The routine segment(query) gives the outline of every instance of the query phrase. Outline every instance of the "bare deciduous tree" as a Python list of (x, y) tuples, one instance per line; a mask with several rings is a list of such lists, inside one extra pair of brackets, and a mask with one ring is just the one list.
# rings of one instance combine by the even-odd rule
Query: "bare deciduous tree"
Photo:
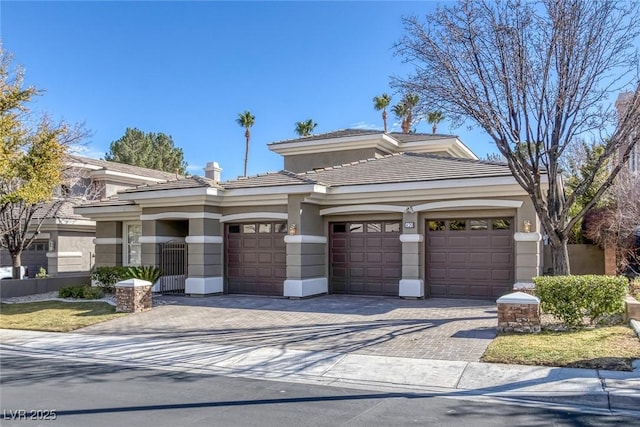
[(611, 206), (595, 209), (589, 213), (586, 219), (585, 235), (600, 245), (606, 248), (615, 248), (618, 273), (627, 273), (631, 268), (636, 269), (640, 266), (640, 248), (636, 247), (638, 236), (640, 232), (640, 174), (625, 170), (620, 173), (616, 179), (615, 184), (607, 191), (611, 201)]
[[(546, 0), (535, 2), (512, 0), (463, 0), (454, 5), (440, 8), (423, 22), (414, 17), (404, 19), (406, 34), (396, 45), (397, 52), (406, 61), (415, 65), (415, 72), (406, 78), (394, 77), (392, 84), (407, 93), (417, 93), (420, 97), (422, 111), (441, 110), (452, 120), (469, 121), (483, 129), (492, 138), (501, 154), (505, 157), (516, 180), (529, 195), (549, 239), (552, 255), (552, 270), (555, 275), (570, 273), (566, 241), (572, 228), (612, 184), (637, 141), (634, 131), (640, 127), (640, 92), (638, 84), (637, 42), (640, 30), (638, 4), (612, 1)], [(590, 134), (603, 141), (605, 147), (595, 166), (610, 163), (610, 176), (598, 187), (593, 199), (573, 217), (569, 211), (579, 196), (593, 184), (594, 176), (587, 176), (569, 196), (565, 196), (560, 172), (561, 160), (571, 141)], [(604, 135), (604, 130), (616, 123), (610, 97), (622, 90), (633, 90), (627, 111), (610, 135)]]

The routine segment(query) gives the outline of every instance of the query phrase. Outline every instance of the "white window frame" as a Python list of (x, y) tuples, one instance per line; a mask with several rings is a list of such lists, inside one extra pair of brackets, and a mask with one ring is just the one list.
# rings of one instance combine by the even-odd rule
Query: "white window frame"
[[(127, 222), (123, 222), (122, 235), (122, 266), (141, 266), (141, 256), (139, 264), (133, 264), (129, 262), (129, 254), (130, 256), (129, 247), (129, 235), (128, 230), (130, 226), (138, 226), (142, 227), (142, 223), (139, 221), (131, 221)], [(142, 236), (142, 228), (141, 230), (140, 236)], [(140, 246), (140, 252), (141, 250), (141, 243)]]

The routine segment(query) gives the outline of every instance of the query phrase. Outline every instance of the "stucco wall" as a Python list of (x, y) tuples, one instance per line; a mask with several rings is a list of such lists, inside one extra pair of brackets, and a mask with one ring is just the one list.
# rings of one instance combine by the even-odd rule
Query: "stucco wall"
[(320, 168), (334, 166), (352, 162), (376, 157), (384, 154), (373, 148), (363, 148), (365, 149), (348, 150), (333, 152), (326, 152), (309, 154), (291, 155), (286, 156), (284, 160), (284, 169), (295, 172), (303, 172), (312, 170), (315, 168)]
[[(568, 246), (570, 269), (572, 275), (598, 274), (597, 275), (605, 274), (605, 266), (604, 251), (596, 245), (573, 244)], [(544, 260), (545, 270), (551, 266), (551, 250), (549, 246), (545, 246), (543, 251), (544, 255)]]

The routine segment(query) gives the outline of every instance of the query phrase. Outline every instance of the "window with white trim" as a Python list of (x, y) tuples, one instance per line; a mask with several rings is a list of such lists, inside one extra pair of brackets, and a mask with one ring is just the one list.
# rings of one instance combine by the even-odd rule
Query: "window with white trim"
[(141, 266), (141, 244), (139, 240), (142, 234), (142, 227), (141, 223), (133, 222), (123, 224), (123, 265), (128, 266)]

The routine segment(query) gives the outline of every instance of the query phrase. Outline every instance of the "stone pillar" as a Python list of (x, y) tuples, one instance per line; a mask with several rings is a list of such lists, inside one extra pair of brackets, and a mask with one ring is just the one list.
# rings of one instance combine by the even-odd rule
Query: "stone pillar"
[(422, 244), (424, 237), (419, 231), (418, 224), (418, 214), (412, 211), (403, 213), (402, 228), (403, 232), (399, 237), (402, 243), (402, 278), (399, 283), (399, 296), (403, 298), (425, 298), (425, 291), (424, 280), (421, 279), (420, 256), (420, 245)]
[(604, 249), (605, 275), (613, 276), (617, 276), (617, 266), (616, 249), (615, 245), (611, 243), (606, 243)]
[(500, 297), (497, 301), (498, 322), (497, 331), (501, 332), (537, 333), (541, 331), (540, 308), (540, 300), (536, 297), (523, 292), (516, 292)]
[(223, 269), (223, 247), (222, 226), (219, 221), (219, 215), (210, 213), (202, 218), (189, 219), (189, 234), (184, 241), (188, 244), (188, 276), (185, 283), (185, 293), (191, 296), (202, 296), (220, 294), (224, 292)]
[(319, 209), (317, 205), (308, 204), (303, 202), (304, 197), (297, 195), (289, 195), (288, 206), (288, 218), (289, 234), (284, 236), (286, 247), (287, 277), (283, 285), (283, 296), (293, 298), (301, 298), (328, 293), (328, 280), (326, 275), (327, 245), (327, 239), (324, 235), (323, 220), (319, 213)]
[(116, 312), (123, 312), (128, 313), (148, 311), (152, 308), (152, 296), (151, 289), (152, 285), (150, 282), (138, 279), (130, 279), (116, 283)]
[(540, 242), (542, 238), (541, 234), (537, 232), (515, 232), (514, 237), (516, 248), (516, 259), (515, 268), (516, 282), (530, 283), (534, 277), (540, 275), (541, 264), (540, 247)]

